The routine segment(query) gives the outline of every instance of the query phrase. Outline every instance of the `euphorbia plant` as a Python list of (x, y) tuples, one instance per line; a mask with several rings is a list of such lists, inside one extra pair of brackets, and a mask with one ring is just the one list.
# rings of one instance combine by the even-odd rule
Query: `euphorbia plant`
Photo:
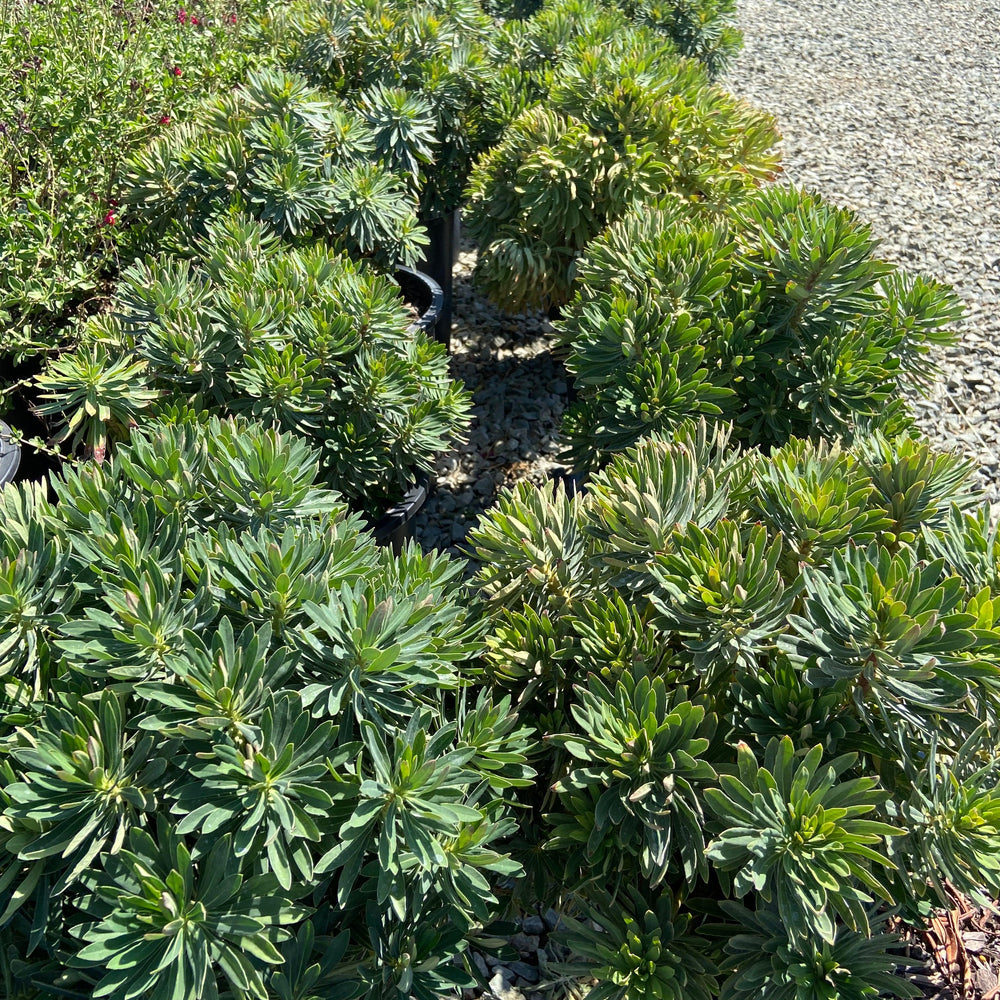
[(499, 145), (481, 158), (470, 179), (468, 229), (481, 245), (475, 278), (491, 299), (510, 310), (564, 305), (572, 295), (573, 264), (589, 242), (633, 208), (672, 195), (713, 211), (744, 196), (760, 182), (773, 177), (777, 162), (773, 120), (710, 83), (704, 70), (693, 61), (681, 59), (654, 31), (624, 23), (600, 48), (592, 48), (586, 35), (572, 40), (542, 98), (512, 122)]
[(414, 199), (406, 192), (404, 177), (376, 161), (376, 135), (360, 114), (309, 85), (303, 77), (279, 70), (259, 70), (231, 95), (206, 104), (190, 127), (170, 131), (133, 159), (128, 172), (127, 201), (133, 206), (139, 242), (148, 233), (184, 248), (191, 240), (203, 236), (212, 220), (226, 213), (250, 214), (279, 236), (292, 242), (307, 243), (323, 237), (333, 246), (384, 269), (415, 262), (425, 239), (416, 219)]
[(363, 117), (375, 136), (374, 156), (408, 179), (409, 187), (418, 195), (421, 218), (431, 219), (458, 207), (474, 156), (483, 146), (482, 93), (491, 73), (484, 51), (492, 27), (475, 0), (420, 0), (414, 3), (395, 0), (354, 0), (332, 4), (319, 0), (301, 0), (270, 18), (272, 36), (284, 62), (315, 84), (337, 94)]
[(461, 603), (460, 562), (407, 547), (398, 559), (378, 548), (337, 495), (315, 482), (319, 457), (299, 440), (249, 421), (181, 416), (145, 426), (109, 460), (53, 478), (54, 504), (35, 486), (0, 489), (0, 637), (0, 674), (4, 679), (0, 737), (0, 962), (8, 997), (67, 990), (80, 997), (151, 998), (314, 996), (429, 1000), (474, 981), (460, 963), (467, 935), (489, 921), (498, 906), (493, 884), (518, 872), (498, 844), (510, 832), (509, 789), (530, 783), (524, 736), (508, 702), (470, 693), (479, 630)]
[(42, 411), (62, 422), (61, 436), (85, 445), (96, 458), (147, 414), (188, 406), (205, 413), (246, 415), (282, 431), (296, 431), (321, 448), (323, 480), (369, 511), (400, 495), (418, 470), (431, 470), (435, 455), (465, 427), (469, 405), (467, 393), (448, 376), (445, 349), (408, 325), (408, 317), (392, 281), (319, 244), (295, 250), (286, 246), (262, 222), (231, 217), (208, 224), (206, 235), (192, 247), (190, 258), (159, 256), (127, 269), (115, 296), (113, 313), (93, 320), (80, 330), (78, 347), (53, 363), (37, 380), (43, 399)]
[(532, 871), (523, 888), (526, 903), (559, 898), (587, 922), (570, 922), (567, 940), (581, 959), (570, 968), (599, 978), (589, 996), (621, 1000), (651, 996), (792, 997), (915, 995), (911, 983), (889, 974), (899, 962), (880, 907), (919, 925), (949, 899), (946, 882), (983, 900), (1000, 890), (995, 814), (1000, 788), (1000, 749), (995, 738), (1000, 674), (1000, 549), (969, 483), (970, 466), (909, 438), (865, 437), (850, 447), (794, 440), (771, 454), (731, 449), (726, 434), (684, 424), (673, 438), (647, 437), (595, 475), (585, 495), (568, 498), (560, 487), (519, 485), (483, 516), (470, 539), (481, 565), (475, 578), (488, 620), (486, 668), (496, 694), (509, 692), (542, 737), (531, 761), (547, 779), (525, 794), (520, 857)]
[(871, 231), (852, 214), (805, 190), (773, 187), (754, 193), (717, 218), (707, 219), (698, 209), (675, 200), (631, 214), (589, 245), (575, 266), (576, 293), (559, 326), (580, 395), (563, 424), (572, 461), (579, 469), (595, 468), (651, 431), (668, 432), (692, 414), (730, 417), (738, 439), (752, 445), (782, 444), (792, 436), (849, 436), (862, 427), (900, 431), (908, 421), (902, 388), (926, 385), (933, 372), (932, 347), (951, 342), (960, 307), (950, 287), (894, 267), (879, 258)]

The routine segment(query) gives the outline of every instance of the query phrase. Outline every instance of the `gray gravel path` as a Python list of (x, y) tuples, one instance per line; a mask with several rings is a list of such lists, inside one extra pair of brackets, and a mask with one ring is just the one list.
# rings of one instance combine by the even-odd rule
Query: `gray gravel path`
[(775, 115), (784, 136), (784, 181), (806, 185), (855, 210), (871, 225), (887, 259), (953, 284), (966, 305), (961, 344), (943, 357), (944, 375), (930, 402), (918, 405), (923, 427), (936, 442), (959, 449), (978, 463), (993, 500), (1000, 500), (1000, 123), (1000, 0), (739, 0), (740, 24), (745, 36), (745, 51), (724, 84)]
[(568, 378), (562, 362), (553, 348), (554, 332), (545, 315), (538, 313), (509, 315), (502, 313), (475, 291), (470, 280), (477, 253), (471, 244), (465, 244), (455, 269), (454, 318), (451, 341), (451, 375), (461, 379), (473, 395), (473, 422), (466, 442), (438, 458), (435, 491), (415, 520), (415, 534), (423, 549), (443, 548), (458, 556), (468, 532), (483, 511), (492, 505), (500, 488), (526, 478), (538, 484), (568, 471), (560, 460), (559, 428), (568, 393)]

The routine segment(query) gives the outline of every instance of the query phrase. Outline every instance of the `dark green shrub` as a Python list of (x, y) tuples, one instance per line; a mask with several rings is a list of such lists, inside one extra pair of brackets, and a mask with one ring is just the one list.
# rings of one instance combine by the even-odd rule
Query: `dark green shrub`
[(742, 45), (742, 35), (735, 26), (736, 2), (731, 0), (598, 0), (507, 0), (503, 2), (486, 2), (482, 5), (488, 14), (513, 22), (503, 25), (498, 51), (509, 54), (511, 45), (523, 56), (530, 53), (530, 64), (520, 60), (520, 68), (536, 71), (556, 65), (561, 46), (573, 39), (587, 34), (589, 46), (595, 47), (613, 36), (606, 30), (617, 24), (637, 24), (655, 29), (670, 41), (680, 55), (699, 59), (714, 78), (726, 69)]
[[(573, 40), (547, 85), (544, 100), (522, 112), (507, 129), (500, 144), (479, 160), (469, 182), (468, 232), (481, 244), (475, 279), (491, 299), (509, 310), (563, 305), (572, 296), (573, 264), (593, 238), (634, 208), (672, 195), (711, 210), (742, 198), (760, 182), (773, 176), (777, 135), (772, 120), (710, 83), (704, 70), (693, 61), (677, 58), (672, 47), (652, 31), (621, 24), (601, 47), (592, 47), (588, 35)], [(600, 18), (601, 32), (614, 25), (613, 14)]]
[(479, 634), (460, 601), (460, 563), (407, 548), (398, 560), (375, 545), (337, 496), (314, 482), (319, 457), (300, 440), (240, 419), (150, 423), (109, 461), (54, 480), (55, 504), (37, 487), (0, 489), (0, 675), (4, 679), (0, 740), (0, 960), (7, 996), (147, 997), (164, 1000), (309, 996), (430, 1000), (474, 981), (454, 959), (498, 907), (492, 883), (518, 869), (495, 845), (510, 832), (509, 788), (530, 783), (524, 737), (507, 702), (469, 695)]
[(257, 3), (225, 0), (196, 0), (185, 7), (172, 0), (124, 0), (113, 5), (56, 1), (43, 4), (4, 0), (0, 5), (0, 162), (0, 324), (4, 329), (0, 368), (14, 354), (19, 358), (47, 352), (57, 345), (66, 315), (99, 292), (104, 271), (114, 270), (122, 232), (118, 206), (120, 169), (130, 154), (175, 123), (187, 120), (206, 96), (236, 84), (254, 58), (256, 44), (252, 15)]
[(894, 434), (909, 425), (902, 388), (927, 385), (933, 374), (931, 348), (954, 339), (950, 326), (961, 314), (957, 298), (947, 286), (895, 269), (877, 257), (877, 242), (853, 214), (804, 191), (774, 187), (755, 193), (712, 223), (679, 201), (631, 215), (594, 241), (575, 264), (576, 294), (559, 327), (581, 395), (564, 420), (571, 460), (581, 469), (593, 468), (649, 432), (668, 432), (694, 413), (733, 419), (737, 438), (752, 445), (782, 444), (791, 437), (849, 436), (859, 427), (880, 427)]
[(582, 496), (568, 498), (560, 487), (522, 485), (504, 494), (470, 536), (481, 565), (474, 580), (488, 615), (486, 671), (495, 694), (517, 694), (519, 716), (540, 732), (531, 759), (541, 779), (527, 794), (518, 856), (532, 876), (523, 886), (525, 903), (560, 898), (585, 921), (571, 921), (567, 940), (582, 959), (569, 968), (598, 978), (591, 998), (722, 996), (805, 997), (915, 995), (912, 985), (889, 974), (900, 962), (878, 908), (892, 907), (917, 924), (950, 900), (944, 881), (982, 901), (1000, 889), (995, 817), (1000, 786), (996, 737), (1000, 644), (996, 533), (985, 532), (968, 465), (907, 438), (866, 437), (850, 447), (793, 440), (770, 455), (731, 450), (725, 433), (683, 425), (672, 442), (654, 435), (611, 461)]
[(129, 168), (126, 197), (134, 212), (140, 238), (148, 234), (186, 250), (192, 240), (205, 235), (210, 222), (222, 214), (250, 214), (282, 238), (306, 244), (322, 237), (335, 247), (384, 269), (415, 262), (425, 241), (403, 179), (376, 158), (377, 136), (359, 113), (330, 99), (299, 76), (276, 70), (259, 70), (231, 95), (207, 104), (191, 126), (170, 131), (133, 159)]
[(408, 326), (409, 317), (391, 280), (364, 268), (320, 244), (299, 249), (287, 247), (257, 221), (230, 217), (211, 225), (190, 259), (161, 256), (133, 266), (124, 273), (110, 315), (94, 319), (80, 331), (79, 345), (49, 365), (35, 383), (41, 391), (40, 411), (53, 418), (60, 439), (99, 459), (146, 414), (187, 406), (203, 414), (244, 415), (279, 430), (299, 433), (320, 449), (322, 479), (369, 512), (400, 495), (418, 470), (431, 471), (435, 456), (466, 426), (469, 397), (448, 375), (446, 348)]
[(704, 64), (713, 78), (726, 70), (742, 46), (742, 35), (735, 25), (737, 6), (736, 0), (609, 0), (636, 22), (648, 25), (666, 33), (676, 45), (680, 54), (696, 58)]
[(314, 84), (338, 95), (364, 118), (375, 135), (375, 154), (406, 180), (419, 202), (421, 218), (431, 218), (452, 211), (460, 202), (474, 156), (485, 144), (482, 93), (491, 75), (485, 48), (492, 26), (475, 0), (420, 0), (414, 3), (397, 0), (352, 0), (336, 3), (319, 0), (300, 0), (270, 17), (268, 30), (284, 64), (307, 77)]

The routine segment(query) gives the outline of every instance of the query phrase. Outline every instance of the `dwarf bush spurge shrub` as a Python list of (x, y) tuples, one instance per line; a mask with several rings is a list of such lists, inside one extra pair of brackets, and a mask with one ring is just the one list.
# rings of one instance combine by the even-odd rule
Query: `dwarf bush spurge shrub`
[(434, 457), (466, 424), (469, 396), (448, 376), (446, 350), (409, 325), (394, 283), (319, 244), (301, 249), (288, 248), (260, 222), (231, 217), (210, 225), (193, 258), (154, 257), (125, 271), (110, 316), (96, 318), (81, 331), (81, 345), (55, 362), (36, 381), (42, 392), (42, 411), (62, 421), (61, 435), (102, 457), (110, 441), (124, 438), (143, 412), (189, 406), (203, 413), (246, 415), (278, 430), (299, 432), (322, 449), (322, 478), (357, 504), (372, 509), (400, 495), (417, 470), (431, 470)]
[(226, 212), (250, 214), (283, 238), (306, 243), (324, 236), (332, 245), (383, 269), (414, 263), (425, 240), (401, 178), (375, 160), (376, 136), (361, 116), (310, 87), (302, 77), (273, 69), (255, 72), (234, 94), (207, 105), (190, 128), (172, 130), (135, 158), (129, 170), (127, 196), (145, 227), (182, 248), (206, 233), (209, 221)]
[(481, 247), (475, 278), (491, 299), (510, 310), (563, 305), (570, 297), (574, 262), (590, 241), (633, 208), (670, 194), (715, 208), (741, 198), (760, 181), (773, 177), (777, 136), (771, 119), (710, 84), (704, 71), (693, 61), (680, 59), (653, 31), (625, 25), (597, 50), (577, 39), (554, 73), (543, 104), (532, 106), (512, 122), (499, 145), (480, 159), (470, 179), (468, 228)]
[[(623, 19), (657, 29), (673, 43), (680, 55), (696, 58), (703, 63), (713, 77), (725, 70), (742, 45), (742, 35), (735, 26), (736, 0), (666, 0), (662, 3), (643, 0), (562, 0), (487, 0), (482, 6), (493, 16), (517, 20), (504, 26), (505, 37), (531, 41), (537, 55), (550, 60), (553, 54), (552, 39), (560, 36), (563, 41), (576, 34), (589, 33), (593, 26), (600, 22), (602, 9), (621, 15), (617, 20)], [(550, 44), (537, 44), (545, 38)], [(602, 23), (614, 23), (610, 18)]]
[(946, 898), (944, 880), (986, 898), (999, 889), (994, 819), (1000, 751), (995, 738), (1000, 651), (995, 573), (1000, 555), (995, 532), (984, 534), (966, 464), (907, 438), (865, 437), (849, 447), (792, 440), (770, 455), (730, 449), (727, 433), (702, 425), (682, 424), (673, 441), (654, 435), (613, 459), (581, 497), (523, 484), (505, 494), (470, 536), (480, 564), (475, 580), (488, 614), (486, 669), (495, 693), (516, 695), (519, 715), (542, 735), (530, 758), (544, 780), (526, 794), (519, 858), (530, 872), (522, 890), (527, 900), (560, 898), (585, 919), (566, 936), (583, 963), (572, 967), (599, 978), (590, 997), (704, 996), (914, 996), (912, 985), (891, 976), (893, 940), (876, 908), (890, 906), (917, 923)]
[(641, 0), (611, 0), (631, 18), (639, 23), (649, 25), (666, 33), (676, 45), (680, 54), (696, 58), (703, 63), (713, 77), (725, 71), (742, 46), (742, 36), (735, 24), (737, 5), (735, 0)]
[(138, 995), (164, 1000), (222, 996), (433, 997), (473, 981), (451, 960), (497, 907), (491, 882), (518, 869), (493, 844), (511, 830), (506, 803), (510, 788), (530, 783), (523, 733), (505, 702), (469, 694), (478, 634), (459, 600), (459, 564), (409, 548), (397, 560), (374, 544), (337, 496), (314, 482), (319, 457), (296, 439), (247, 421), (184, 418), (149, 424), (111, 459), (54, 481), (56, 504), (38, 486), (0, 490), (0, 675), (4, 679), (0, 747), (0, 931), (8, 996), (28, 996), (47, 988), (118, 1000)]
[(393, 169), (404, 176), (419, 199), (421, 218), (431, 218), (454, 210), (461, 200), (472, 161), (485, 143), (482, 92), (491, 77), (485, 50), (492, 26), (475, 0), (421, 0), (417, 2), (354, 0), (330, 4), (324, 0), (303, 0), (272, 16), (269, 30), (285, 64), (306, 76), (312, 83), (337, 94), (361, 114), (376, 136), (376, 154)]
[[(581, 394), (563, 424), (576, 467), (591, 469), (651, 431), (668, 432), (692, 414), (733, 418), (737, 437), (750, 444), (782, 444), (792, 436), (849, 436), (860, 426), (879, 426), (894, 434), (908, 425), (902, 387), (926, 384), (931, 372), (930, 349), (953, 340), (951, 325), (960, 315), (959, 301), (948, 286), (897, 270), (878, 258), (871, 232), (850, 213), (802, 190), (773, 187), (750, 195), (738, 206), (713, 221), (677, 201), (630, 216), (595, 240), (576, 263), (576, 294), (559, 326)], [(774, 491), (786, 490), (788, 483), (775, 481)]]

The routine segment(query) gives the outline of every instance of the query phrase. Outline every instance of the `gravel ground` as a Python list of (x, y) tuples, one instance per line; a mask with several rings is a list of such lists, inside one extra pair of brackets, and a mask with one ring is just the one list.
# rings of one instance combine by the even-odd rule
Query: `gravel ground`
[(473, 290), (470, 277), (476, 260), (475, 247), (464, 243), (455, 272), (451, 371), (474, 394), (473, 422), (467, 442), (438, 460), (435, 491), (415, 520), (416, 538), (425, 549), (437, 547), (459, 554), (458, 546), (484, 510), (491, 506), (499, 489), (525, 478), (538, 484), (568, 471), (559, 460), (559, 429), (568, 391), (567, 371), (552, 349), (554, 334), (545, 314), (505, 315)]
[(784, 181), (807, 186), (856, 211), (882, 241), (885, 259), (953, 284), (967, 307), (959, 344), (942, 357), (943, 376), (930, 399), (916, 404), (922, 427), (937, 444), (958, 449), (977, 463), (992, 502), (1000, 500), (1000, 76), (1000, 0), (739, 0), (740, 24), (745, 36), (744, 53), (724, 83), (733, 91), (774, 114), (783, 134)]

